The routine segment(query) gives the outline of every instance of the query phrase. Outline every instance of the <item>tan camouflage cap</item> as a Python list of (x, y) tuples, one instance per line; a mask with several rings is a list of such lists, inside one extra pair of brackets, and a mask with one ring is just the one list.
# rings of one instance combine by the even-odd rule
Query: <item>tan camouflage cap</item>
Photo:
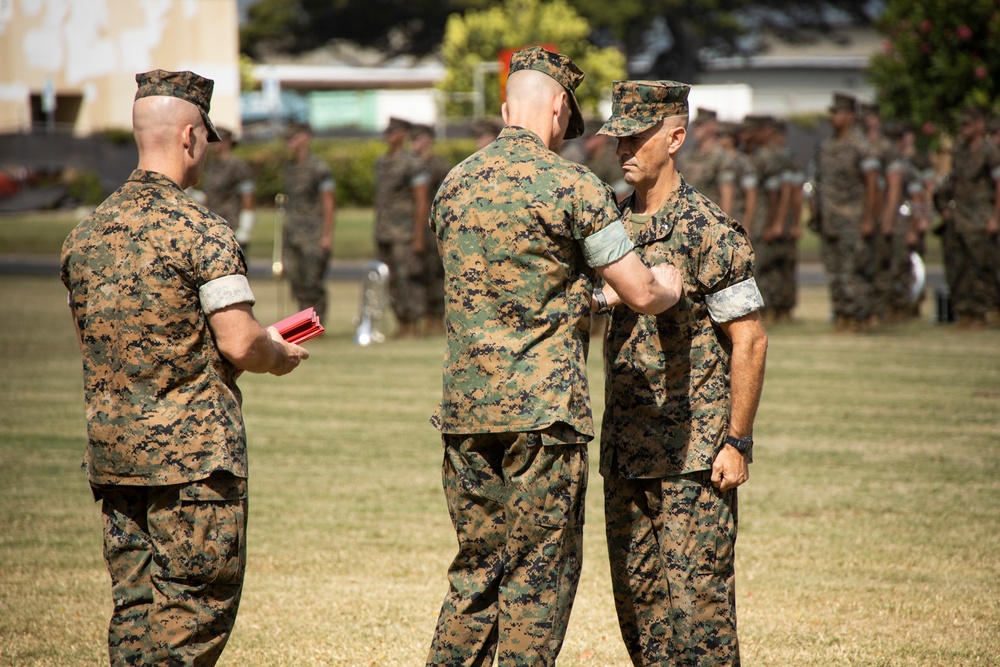
[(828, 109), (829, 112), (843, 111), (858, 112), (858, 101), (854, 96), (846, 93), (836, 92), (833, 95), (833, 99), (832, 103)]
[(509, 74), (524, 70), (535, 70), (544, 73), (559, 83), (566, 90), (571, 111), (571, 118), (563, 139), (574, 139), (583, 135), (585, 127), (583, 116), (575, 96), (575, 91), (584, 78), (584, 73), (566, 56), (550, 52), (538, 46), (518, 50), (512, 55)]
[(136, 75), (137, 91), (134, 100), (152, 96), (166, 96), (175, 97), (190, 102), (199, 108), (208, 132), (210, 142), (220, 142), (221, 138), (209, 116), (211, 99), (215, 82), (189, 71), (175, 72), (158, 69)]
[(690, 89), (690, 85), (672, 81), (615, 81), (613, 85), (612, 98), (612, 116), (597, 133), (618, 137), (630, 136), (638, 134), (652, 127), (666, 117), (685, 116), (689, 113), (687, 99)]

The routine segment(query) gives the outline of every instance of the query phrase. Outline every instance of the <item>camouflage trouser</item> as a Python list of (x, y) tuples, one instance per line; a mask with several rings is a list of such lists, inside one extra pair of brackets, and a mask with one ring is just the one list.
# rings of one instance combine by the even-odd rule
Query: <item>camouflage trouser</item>
[(389, 267), (389, 279), (388, 290), (392, 309), (397, 320), (402, 323), (412, 323), (424, 315), (426, 299), (421, 257), (413, 253), (411, 241), (396, 241), (390, 242), (378, 241), (377, 246), (379, 260)]
[(905, 238), (906, 230), (898, 228), (890, 238), (879, 234), (875, 242), (875, 278), (873, 294), (873, 314), (883, 316), (893, 313), (900, 313), (910, 310), (910, 294), (913, 283), (913, 277), (909, 251)]
[(626, 479), (614, 474), (605, 479), (606, 529), (615, 601), (623, 638), (634, 666), (708, 667), (740, 665), (736, 623), (734, 558), (737, 529), (737, 490), (721, 493), (711, 485), (709, 471), (661, 479)]
[(284, 242), (283, 255), (284, 272), (290, 281), (292, 294), (300, 309), (313, 308), (324, 323), (327, 306), (327, 293), (325, 279), (331, 252), (321, 250), (316, 239), (299, 239), (287, 236)]
[(563, 641), (580, 575), (584, 504), (588, 469), (586, 444), (543, 444), (543, 434), (527, 433), (444, 436), (443, 486), (460, 548), (449, 569), (450, 590), (444, 599), (426, 665), (437, 667), (492, 665), (496, 652), (500, 667), (553, 666)]
[[(787, 313), (794, 309), (797, 301), (797, 285), (796, 266), (797, 256), (796, 242), (788, 237), (755, 245), (755, 265), (754, 274), (768, 312)], [(763, 249), (761, 254), (757, 254), (759, 248)]]
[(111, 666), (184, 665), (215, 665), (234, 627), (241, 594), (246, 561), (247, 482), (226, 473), (217, 473), (205, 480), (179, 485), (148, 487), (124, 486), (95, 486), (95, 492), (103, 501), (104, 555), (111, 578), (114, 607), (109, 627), (108, 641)]
[(952, 232), (949, 248), (950, 252), (945, 255), (949, 289), (955, 313), (960, 317), (981, 317), (994, 310), (1000, 305), (1000, 242), (996, 236), (988, 235), (985, 230), (975, 231)]
[(872, 239), (863, 239), (855, 229), (844, 229), (835, 235), (824, 234), (822, 241), (821, 255), (829, 284), (834, 315), (860, 321), (867, 320), (872, 313), (872, 299), (874, 280), (874, 251)]

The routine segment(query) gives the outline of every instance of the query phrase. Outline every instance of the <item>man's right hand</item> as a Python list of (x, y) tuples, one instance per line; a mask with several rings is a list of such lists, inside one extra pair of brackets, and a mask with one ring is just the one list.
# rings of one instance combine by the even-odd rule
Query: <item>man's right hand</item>
[(654, 266), (650, 269), (658, 283), (671, 292), (675, 297), (668, 309), (677, 303), (683, 295), (683, 282), (681, 274), (676, 267), (670, 264), (663, 263)]
[(279, 360), (268, 372), (276, 376), (280, 376), (288, 373), (295, 369), (302, 361), (309, 358), (309, 352), (304, 347), (285, 341), (275, 327), (271, 326), (266, 329), (270, 337), (277, 345), (280, 349), (280, 356)]

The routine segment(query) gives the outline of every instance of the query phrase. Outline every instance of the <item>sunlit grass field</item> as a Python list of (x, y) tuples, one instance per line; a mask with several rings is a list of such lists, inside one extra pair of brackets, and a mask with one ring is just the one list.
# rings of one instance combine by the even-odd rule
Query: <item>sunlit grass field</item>
[[(743, 664), (751, 667), (1000, 666), (1000, 329), (964, 333), (924, 318), (863, 336), (834, 335), (829, 328), (827, 297), (820, 286), (805, 286), (796, 322), (771, 329), (765, 392), (757, 423), (755, 461), (741, 495), (741, 522), (737, 553), (738, 602)], [(330, 282), (332, 303), (327, 335), (307, 343), (313, 357), (287, 377), (245, 375), (241, 380), (250, 451), (249, 569), (237, 628), (220, 664), (234, 666), (422, 666), (456, 546), (440, 486), (441, 445), (428, 421), (439, 392), (443, 338), (427, 338), (361, 348), (352, 343), (361, 287), (354, 282)], [(80, 366), (63, 288), (55, 276), (0, 277), (0, 665), (106, 665), (105, 630), (112, 603), (101, 553), (100, 513), (79, 467), (86, 439)], [(605, 551), (601, 485), (593, 444), (584, 571), (560, 666), (627, 666), (615, 619)], [(286, 285), (254, 279), (258, 318), (266, 323), (292, 312)], [(597, 417), (604, 406), (599, 342), (594, 343), (589, 366)], [(38, 253), (51, 253), (51, 243), (37, 243)]]

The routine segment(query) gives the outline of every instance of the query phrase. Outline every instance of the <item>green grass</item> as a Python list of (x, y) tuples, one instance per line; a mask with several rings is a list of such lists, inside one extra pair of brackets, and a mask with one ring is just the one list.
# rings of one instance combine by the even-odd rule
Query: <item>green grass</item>
[[(86, 214), (85, 210), (75, 211), (57, 211), (12, 215), (0, 215), (0, 254), (58, 254), (65, 237), (77, 222)], [(367, 259), (375, 256), (373, 237), (374, 214), (371, 208), (340, 208), (337, 213), (334, 246), (334, 259)], [(272, 258), (274, 238), (275, 212), (269, 208), (260, 208), (258, 212), (258, 219), (252, 235), (249, 258)], [(800, 260), (804, 262), (819, 262), (819, 236), (805, 228), (799, 247)], [(926, 238), (925, 261), (929, 264), (941, 264), (940, 238), (930, 233)]]
[[(86, 208), (74, 211), (64, 210), (12, 215), (0, 215), (0, 254), (58, 255), (68, 233), (87, 213)], [(341, 259), (364, 259), (374, 257), (373, 227), (374, 217), (372, 209), (364, 208), (339, 208), (337, 212), (334, 240), (334, 257)], [(258, 209), (257, 222), (252, 233), (249, 258), (272, 258), (274, 238), (275, 214), (273, 209)]]
[[(820, 288), (806, 287), (796, 323), (772, 329), (767, 381), (756, 429), (757, 449), (751, 479), (741, 491), (741, 530), (736, 554), (743, 664), (761, 667), (899, 667), (1000, 665), (1000, 329), (964, 333), (923, 320), (858, 338), (830, 333), (826, 295)], [(333, 282), (329, 334), (308, 343), (313, 356), (290, 377), (243, 376), (251, 469), (249, 567), (239, 620), (221, 664), (236, 666), (406, 666), (422, 664), (446, 585), (445, 572), (456, 547), (440, 487), (440, 444), (427, 420), (438, 397), (443, 342), (440, 337), (357, 348), (351, 340), (360, 295), (358, 284)], [(80, 367), (62, 286), (55, 277), (0, 277), (0, 401), (0, 665), (106, 665), (104, 635), (111, 602), (101, 551), (100, 515), (79, 465), (86, 441)], [(584, 571), (560, 665), (585, 667), (627, 664), (615, 621), (603, 531), (602, 493), (593, 444)], [(291, 311), (285, 287), (255, 280), (258, 317), (265, 323)], [(596, 413), (603, 408), (603, 384), (597, 343), (589, 366)]]

